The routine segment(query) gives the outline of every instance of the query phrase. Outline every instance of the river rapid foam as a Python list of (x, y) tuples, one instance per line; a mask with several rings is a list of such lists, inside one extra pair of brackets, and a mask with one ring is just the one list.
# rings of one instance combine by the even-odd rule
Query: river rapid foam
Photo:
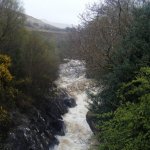
[(67, 60), (67, 62), (63, 64), (60, 65), (59, 79), (56, 81), (57, 87), (65, 89), (70, 96), (71, 97), (75, 98), (77, 106), (68, 110), (70, 111), (62, 117), (65, 123), (66, 127), (66, 132), (65, 136), (56, 136), (56, 137), (59, 141), (59, 145), (54, 147), (54, 150), (88, 150), (90, 145), (90, 139), (93, 134), (86, 120), (86, 115), (88, 111), (87, 107), (88, 105), (88, 100), (89, 100), (87, 95), (86, 92), (89, 88), (92, 88), (92, 85), (93, 81), (86, 78), (85, 73), (86, 70), (84, 62), (77, 60)]

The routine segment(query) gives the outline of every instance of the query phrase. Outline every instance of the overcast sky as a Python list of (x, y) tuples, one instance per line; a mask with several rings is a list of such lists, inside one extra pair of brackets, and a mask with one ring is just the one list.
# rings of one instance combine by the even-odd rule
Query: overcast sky
[(69, 24), (73, 25), (77, 25), (79, 22), (79, 14), (80, 14), (85, 10), (86, 4), (92, 3), (98, 0), (22, 0), (23, 2), (26, 14), (30, 15), (39, 19), (45, 19), (48, 21), (52, 22)]

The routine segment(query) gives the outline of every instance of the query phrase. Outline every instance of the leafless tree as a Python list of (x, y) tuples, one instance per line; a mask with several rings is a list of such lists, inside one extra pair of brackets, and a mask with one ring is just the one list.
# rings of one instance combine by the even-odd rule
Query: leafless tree
[(132, 23), (133, 18), (132, 16), (132, 12), (134, 8), (137, 4), (144, 4), (143, 0), (106, 0), (102, 3), (94, 4), (89, 6), (85, 13), (81, 15), (82, 23), (76, 30), (76, 39), (78, 39), (77, 49), (79, 49), (79, 54), (81, 58), (86, 60), (88, 67), (91, 71), (91, 72), (95, 70), (99, 70), (102, 74), (104, 70), (111, 69), (111, 64), (113, 64), (112, 56), (116, 49), (117, 49), (118, 45), (128, 30), (130, 26)]
[(19, 30), (23, 23), (25, 18), (24, 19), (23, 9), (19, 1), (17, 0), (0, 0), (0, 50), (2, 50), (4, 46), (4, 43), (6, 46), (7, 42), (8, 42), (13, 38), (14, 38), (16, 31)]

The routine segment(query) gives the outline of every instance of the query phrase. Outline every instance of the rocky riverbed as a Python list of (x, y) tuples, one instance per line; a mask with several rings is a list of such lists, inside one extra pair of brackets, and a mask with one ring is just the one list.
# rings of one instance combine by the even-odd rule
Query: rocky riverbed
[(55, 144), (56, 145), (60, 142), (56, 139), (55, 135), (61, 135), (61, 136), (65, 134), (65, 125), (62, 119), (62, 115), (63, 115), (68, 112), (68, 108), (70, 107), (74, 107), (76, 105), (74, 100), (73, 98), (69, 98), (67, 93), (63, 90), (55, 88), (55, 96), (46, 97), (45, 99), (42, 99), (40, 104), (35, 104), (30, 106), (27, 111), (23, 112), (21, 112), (18, 110), (13, 111), (12, 116), (10, 117), (12, 117), (14, 121), (11, 132), (9, 134), (7, 140), (5, 144), (5, 149), (10, 150), (49, 150), (49, 148), (53, 148)]

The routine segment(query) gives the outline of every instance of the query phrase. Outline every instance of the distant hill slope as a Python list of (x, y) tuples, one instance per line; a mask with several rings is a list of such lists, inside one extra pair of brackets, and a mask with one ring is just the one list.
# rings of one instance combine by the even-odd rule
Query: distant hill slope
[(72, 25), (62, 23), (50, 22), (45, 19), (42, 19), (42, 21), (46, 23), (61, 29), (66, 29), (64, 28), (72, 27)]
[(31, 16), (27, 15), (26, 16), (26, 20), (25, 25), (28, 30), (40, 31), (45, 32), (59, 33), (63, 32), (61, 33), (65, 32), (65, 29), (61, 29), (59, 28), (44, 22), (45, 21), (42, 21)]
[(67, 49), (68, 51), (69, 41), (68, 43), (69, 39), (69, 32), (68, 28), (63, 29), (61, 28), (56, 27), (47, 22), (37, 19), (28, 15), (26, 15), (26, 19), (25, 26), (27, 30), (32, 31), (32, 32), (37, 34), (38, 35), (46, 41), (52, 44), (54, 44), (55, 48), (55, 53), (61, 58), (59, 59), (63, 59), (63, 57), (66, 53)]

